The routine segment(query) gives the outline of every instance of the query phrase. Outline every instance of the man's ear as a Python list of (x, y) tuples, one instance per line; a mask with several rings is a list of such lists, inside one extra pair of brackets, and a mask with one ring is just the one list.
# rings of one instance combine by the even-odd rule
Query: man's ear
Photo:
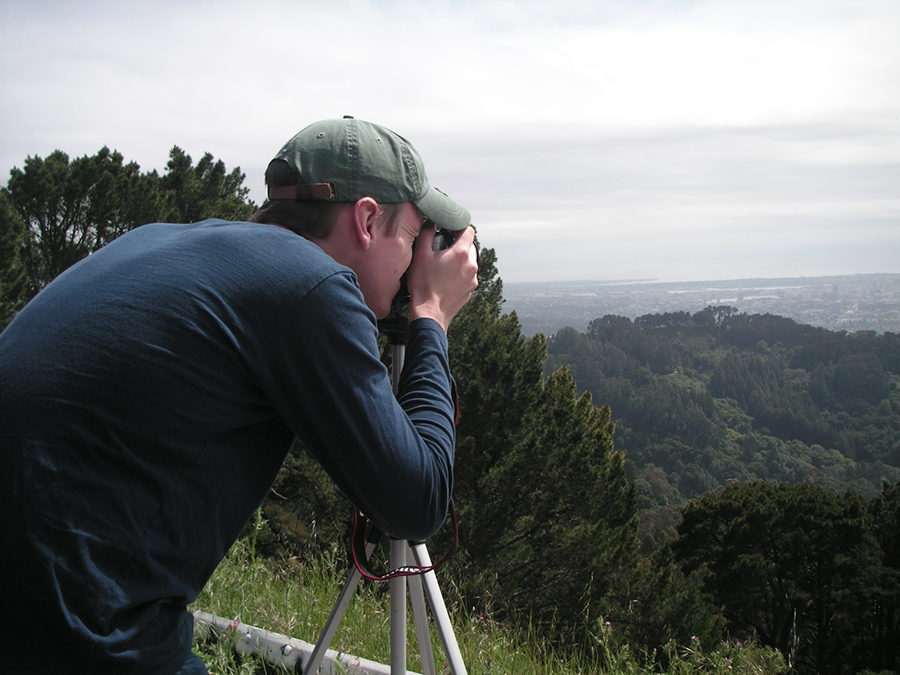
[(367, 250), (376, 234), (376, 226), (379, 216), (380, 208), (377, 202), (373, 199), (369, 197), (364, 197), (353, 204), (352, 212), (353, 220), (353, 232), (357, 239), (363, 250)]

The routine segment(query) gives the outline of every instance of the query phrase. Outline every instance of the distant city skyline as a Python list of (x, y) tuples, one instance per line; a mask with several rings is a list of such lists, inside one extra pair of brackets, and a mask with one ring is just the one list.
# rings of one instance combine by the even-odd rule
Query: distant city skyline
[(410, 139), (423, 154), (431, 181), (470, 209), (483, 245), (497, 250), (499, 275), (507, 282), (621, 279), (692, 280), (815, 276), (900, 271), (900, 3), (890, 0), (685, 0), (681, 2), (608, 0), (517, 1), (336, 0), (330, 3), (278, 0), (250, 3), (173, 0), (71, 3), (60, 0), (0, 0), (0, 123), (0, 185), (27, 157), (62, 150), (74, 158), (109, 146), (148, 170), (164, 172), (169, 150), (176, 144), (197, 160), (206, 152), (244, 171), (252, 200), (262, 203), (264, 166), (288, 138), (309, 122), (348, 114), (384, 124)]
[(709, 306), (730, 306), (745, 314), (771, 314), (793, 319), (798, 323), (851, 332), (865, 330), (900, 333), (900, 274), (862, 274), (856, 275), (819, 277), (675, 282), (615, 283), (572, 282), (544, 283), (513, 283), (504, 285), (504, 312), (516, 311), (524, 335), (540, 332), (551, 336), (567, 325), (585, 332), (590, 321), (610, 314), (634, 319), (646, 315), (686, 312), (692, 315)]

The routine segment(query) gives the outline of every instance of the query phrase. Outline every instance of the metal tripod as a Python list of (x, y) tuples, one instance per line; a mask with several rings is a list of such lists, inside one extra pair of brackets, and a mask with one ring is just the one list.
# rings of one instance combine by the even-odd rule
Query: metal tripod
[[(437, 675), (430, 637), (425, 600), (426, 593), (436, 628), (444, 648), (446, 658), (453, 675), (466, 675), (466, 670), (434, 570), (430, 570), (422, 574), (395, 577), (390, 580), (391, 661), (390, 675), (406, 675), (407, 589), (414, 616), (417, 638), (424, 675)], [(320, 635), (310, 658), (303, 670), (303, 675), (316, 675), (327, 650), (362, 576), (360, 570), (353, 568)], [(390, 539), (390, 568), (395, 570), (407, 567), (411, 560), (419, 568), (431, 568), (432, 564), (425, 544)], [(398, 391), (400, 374), (405, 356), (404, 331), (388, 330), (387, 334), (392, 351), (391, 377), (395, 395)], [(368, 560), (376, 545), (373, 537), (367, 537), (365, 555)]]

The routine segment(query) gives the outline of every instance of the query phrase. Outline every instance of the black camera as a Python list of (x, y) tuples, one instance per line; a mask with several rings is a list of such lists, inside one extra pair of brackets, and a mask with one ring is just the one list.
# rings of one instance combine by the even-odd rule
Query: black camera
[[(394, 341), (402, 341), (408, 326), (408, 309), (409, 293), (406, 282), (406, 273), (401, 279), (401, 286), (399, 291), (393, 299), (391, 310), (388, 316), (378, 321), (379, 331)], [(454, 243), (457, 233), (453, 231), (440, 228), (436, 228), (435, 234), (432, 246), (432, 251), (439, 251), (449, 248)]]
[(432, 250), (437, 251), (449, 248), (455, 242), (455, 235), (453, 231), (440, 228), (437, 228), (435, 234), (432, 247)]

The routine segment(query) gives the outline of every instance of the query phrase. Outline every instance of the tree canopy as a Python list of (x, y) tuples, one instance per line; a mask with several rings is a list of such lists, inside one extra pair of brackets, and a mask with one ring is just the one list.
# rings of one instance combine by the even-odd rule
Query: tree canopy
[(887, 533), (897, 522), (898, 488), (888, 486), (878, 498), (869, 503), (852, 494), (839, 495), (812, 485), (777, 485), (754, 483), (743, 486), (731, 486), (686, 505), (675, 549), (688, 571), (697, 570), (705, 588), (723, 608), (733, 636), (758, 637), (763, 643), (778, 648), (798, 673), (836, 673), (896, 668), (900, 590), (897, 583), (896, 528)]
[[(15, 229), (19, 221), (25, 227), (17, 255), (25, 271), (27, 282), (26, 298), (31, 298), (64, 270), (128, 230), (150, 222), (193, 222), (207, 218), (246, 219), (255, 211), (255, 204), (247, 201), (248, 189), (242, 186), (244, 176), (238, 168), (228, 172), (222, 161), (217, 161), (207, 152), (195, 167), (190, 156), (176, 146), (171, 151), (166, 173), (160, 177), (156, 171), (142, 173), (138, 164), (126, 161), (121, 154), (104, 147), (94, 155), (71, 159), (60, 149), (43, 158), (36, 156), (26, 158), (23, 168), (12, 168), (7, 186), (0, 191), (4, 198), (2, 221), (5, 233)], [(11, 266), (14, 254), (4, 248), (0, 252), (0, 265)], [(7, 297), (12, 291), (3, 286), (3, 303), (12, 303)]]
[(545, 374), (565, 365), (573, 372), (579, 391), (590, 391), (596, 404), (609, 404), (617, 427), (617, 444), (625, 453), (629, 474), (640, 489), (642, 509), (678, 505), (732, 481), (814, 482), (832, 490), (850, 490), (872, 498), (879, 493), (882, 480), (900, 481), (900, 340), (896, 334), (840, 333), (802, 325), (782, 317), (739, 314), (729, 307), (711, 307), (693, 315), (683, 312), (642, 316), (632, 321), (626, 317), (606, 316), (591, 322), (586, 333), (564, 328), (549, 340)]

